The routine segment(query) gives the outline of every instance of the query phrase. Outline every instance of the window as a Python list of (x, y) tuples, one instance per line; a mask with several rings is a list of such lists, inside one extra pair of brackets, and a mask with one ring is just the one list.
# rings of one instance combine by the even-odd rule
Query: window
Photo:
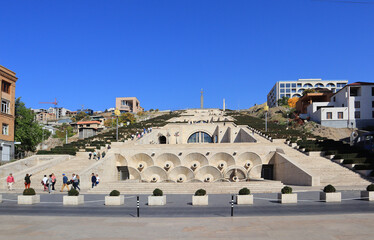
[(2, 92), (8, 93), (9, 95), (10, 92), (10, 88), (11, 84), (5, 81), (2, 81), (2, 87), (1, 85), (2, 89)]
[(374, 111), (372, 111), (372, 118), (374, 118)]
[(328, 119), (332, 119), (332, 112), (327, 112), (326, 115), (327, 120)]
[(284, 89), (280, 89), (280, 93), (284, 93), (285, 92)]
[(292, 87), (295, 88), (296, 87), (296, 83), (292, 83)]
[(323, 88), (325, 86), (323, 84), (319, 83), (315, 84), (315, 87), (318, 88)]
[(344, 83), (337, 83), (337, 87), (340, 88), (344, 87), (346, 84)]
[(286, 93), (289, 93), (290, 91), (290, 89), (286, 89)]
[(283, 98), (284, 96), (284, 94), (280, 94), (280, 98)]
[(344, 104), (342, 104), (342, 107), (344, 107)]
[(297, 86), (298, 87), (302, 87), (302, 84), (298, 83)]
[(355, 108), (360, 108), (360, 101), (355, 101), (354, 106), (355, 104)]
[(208, 134), (204, 132), (196, 132), (190, 136), (188, 140), (188, 143), (213, 143), (213, 141), (212, 137)]
[(333, 102), (336, 102), (336, 97), (333, 97)]
[(360, 96), (360, 88), (358, 87), (351, 87), (350, 90), (350, 96)]
[(10, 114), (10, 102), (6, 100), (2, 99), (1, 108), (1, 112), (3, 113)]
[(296, 93), (296, 89), (292, 89), (292, 93)]
[(9, 125), (8, 124), (4, 124), (3, 122), (2, 127), (2, 134), (5, 135), (9, 135)]
[(356, 119), (360, 119), (360, 111), (355, 111), (355, 117)]
[(338, 119), (343, 119), (344, 115), (343, 117), (343, 112), (338, 112)]
[(284, 87), (284, 84), (282, 83), (281, 82), (280, 87)]
[(372, 96), (374, 96), (374, 87), (372, 87)]
[(290, 94), (286, 94), (286, 97), (290, 97), (291, 95)]
[(287, 82), (286, 87), (289, 88), (290, 86), (289, 82), (288, 84)]

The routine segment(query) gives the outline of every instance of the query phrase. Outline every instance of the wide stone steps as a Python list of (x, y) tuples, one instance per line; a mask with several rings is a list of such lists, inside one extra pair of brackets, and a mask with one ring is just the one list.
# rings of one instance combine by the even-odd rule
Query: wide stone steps
[(242, 188), (246, 187), (254, 193), (265, 192), (280, 192), (284, 185), (278, 181), (273, 181), (266, 180), (262, 181), (258, 181), (242, 182), (237, 183), (233, 182), (205, 183), (142, 183), (128, 182), (124, 181), (118, 182), (101, 183), (96, 187), (88, 191), (94, 193), (104, 193), (106, 194), (113, 190), (117, 190), (124, 194), (151, 194), (155, 188), (159, 188), (166, 194), (193, 194), (197, 190), (202, 188), (206, 190), (208, 194), (236, 193)]

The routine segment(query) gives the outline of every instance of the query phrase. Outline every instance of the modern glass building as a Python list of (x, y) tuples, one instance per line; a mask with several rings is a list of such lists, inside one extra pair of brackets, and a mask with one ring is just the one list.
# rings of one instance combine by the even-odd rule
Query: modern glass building
[(333, 91), (334, 93), (343, 88), (348, 82), (348, 80), (333, 80), (311, 79), (299, 79), (296, 81), (278, 81), (273, 87), (267, 96), (267, 103), (269, 107), (273, 107), (278, 106), (278, 99), (285, 97), (290, 97), (288, 98), (297, 97), (301, 97), (304, 90), (308, 89), (319, 88), (326, 88)]

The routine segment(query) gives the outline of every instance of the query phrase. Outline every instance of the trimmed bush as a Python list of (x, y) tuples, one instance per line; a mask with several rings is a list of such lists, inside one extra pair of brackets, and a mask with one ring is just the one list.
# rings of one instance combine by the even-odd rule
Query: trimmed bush
[(79, 191), (77, 191), (77, 190), (73, 188), (68, 191), (68, 196), (79, 196)]
[(32, 188), (28, 188), (30, 189), (26, 189), (23, 191), (23, 195), (36, 195), (35, 190)]
[(323, 190), (323, 192), (328, 193), (336, 192), (336, 191), (335, 187), (330, 184), (326, 186), (325, 186)]
[(154, 196), (163, 196), (163, 191), (157, 188), (155, 190), (154, 188), (153, 195)]
[(371, 184), (367, 186), (366, 190), (369, 191), (374, 191), (374, 184)]
[(116, 190), (114, 190), (110, 192), (109, 196), (120, 196), (120, 192)]
[(247, 188), (243, 188), (239, 190), (239, 195), (249, 195), (250, 194), (250, 190)]
[(281, 191), (282, 194), (292, 194), (292, 188), (288, 186), (286, 186), (282, 188)]
[(195, 193), (195, 196), (205, 196), (206, 194), (206, 190), (202, 189), (198, 189)]

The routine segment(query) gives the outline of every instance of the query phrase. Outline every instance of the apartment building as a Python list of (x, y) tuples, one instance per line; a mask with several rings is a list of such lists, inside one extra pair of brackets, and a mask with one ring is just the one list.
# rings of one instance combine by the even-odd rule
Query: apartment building
[(16, 73), (0, 65), (0, 75), (1, 89), (0, 93), (1, 101), (0, 124), (1, 124), (0, 147), (0, 155), (1, 161), (9, 161), (13, 158), (14, 154), (14, 135), (15, 113), (15, 91), (17, 78)]
[(121, 113), (128, 112), (135, 113), (140, 112), (145, 110), (141, 107), (140, 108), (140, 103), (138, 99), (135, 97), (120, 97), (116, 98), (116, 107)]
[(288, 98), (297, 97), (301, 97), (303, 93), (306, 89), (322, 88), (326, 88), (334, 93), (338, 91), (344, 87), (348, 82), (348, 80), (333, 80), (311, 79), (299, 79), (296, 81), (278, 81), (273, 87), (267, 96), (267, 103), (269, 107), (273, 107), (278, 106), (278, 100), (284, 97), (290, 97)]
[(362, 82), (355, 82), (346, 86), (331, 97), (330, 102), (317, 102), (310, 104), (307, 108), (307, 112), (311, 120), (319, 123), (324, 126), (340, 128), (364, 128), (370, 126), (374, 126), (374, 83)]

